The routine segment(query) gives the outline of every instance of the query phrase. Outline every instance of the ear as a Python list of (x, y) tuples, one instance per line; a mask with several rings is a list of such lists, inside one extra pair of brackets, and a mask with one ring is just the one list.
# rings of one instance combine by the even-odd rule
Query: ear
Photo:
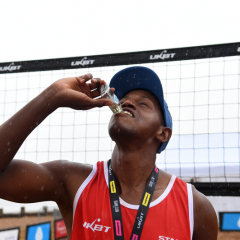
[(156, 134), (156, 139), (162, 143), (165, 143), (166, 142), (171, 138), (172, 132), (171, 128), (163, 126), (162, 124), (159, 128), (159, 129)]

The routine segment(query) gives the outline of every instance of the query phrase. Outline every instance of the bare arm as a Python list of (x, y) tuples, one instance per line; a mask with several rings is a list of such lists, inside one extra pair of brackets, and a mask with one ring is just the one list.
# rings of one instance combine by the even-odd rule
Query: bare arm
[(218, 223), (216, 214), (214, 209), (208, 199), (202, 194), (193, 187), (193, 192), (194, 212), (194, 225), (193, 240), (207, 240), (205, 239), (217, 240), (218, 230)]
[[(81, 77), (73, 78), (68, 78), (57, 81), (45, 90), (38, 96), (30, 102), (6, 122), (0, 126), (0, 197), (9, 200), (19, 202), (31, 202), (51, 200), (59, 202), (62, 196), (66, 194), (69, 189), (67, 178), (66, 170), (69, 170), (74, 177), (74, 172), (80, 174), (79, 180), (82, 181), (87, 177), (83, 173), (89, 173), (90, 169), (82, 165), (69, 164), (65, 162), (51, 162), (39, 165), (28, 161), (12, 160), (20, 147), (29, 134), (51, 113), (60, 107), (68, 107), (79, 110), (89, 109), (95, 107), (100, 107), (111, 104), (110, 100), (102, 99), (92, 99), (99, 96), (99, 88), (105, 81), (98, 79), (92, 79), (92, 74), (88, 74)], [(58, 167), (62, 165), (66, 166), (64, 168)], [(90, 83), (86, 82), (91, 79)], [(67, 165), (68, 169), (65, 168)]]

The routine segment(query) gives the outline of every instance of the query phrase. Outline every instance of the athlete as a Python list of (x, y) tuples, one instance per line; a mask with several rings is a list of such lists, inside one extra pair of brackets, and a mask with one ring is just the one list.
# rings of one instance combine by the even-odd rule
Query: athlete
[(105, 82), (99, 78), (93, 78), (92, 74), (58, 80), (46, 89), (8, 120), (0, 126), (0, 198), (21, 203), (30, 203), (44, 201), (55, 201), (58, 205), (64, 220), (68, 234), (68, 239), (123, 239), (144, 240), (148, 239), (169, 240), (175, 240), (192, 239), (196, 240), (217, 239), (218, 227), (216, 213), (207, 198), (190, 185), (175, 177), (155, 167), (156, 153), (161, 153), (165, 148), (172, 134), (172, 120), (163, 96), (162, 87), (158, 76), (150, 69), (143, 67), (130, 67), (118, 72), (112, 79), (110, 85), (119, 99), (124, 112), (113, 115), (109, 123), (109, 135), (116, 144), (110, 160), (92, 165), (60, 160), (37, 164), (29, 161), (13, 159), (16, 153), (29, 134), (48, 116), (57, 109), (61, 107), (67, 107), (78, 110), (87, 110), (95, 107), (112, 106), (111, 100), (97, 98), (100, 94), (99, 89)]

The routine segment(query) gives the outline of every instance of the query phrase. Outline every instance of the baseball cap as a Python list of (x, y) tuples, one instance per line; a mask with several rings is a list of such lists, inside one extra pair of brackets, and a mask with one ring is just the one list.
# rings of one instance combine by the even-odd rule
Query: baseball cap
[[(110, 82), (110, 87), (115, 87), (115, 95), (120, 99), (124, 97), (129, 91), (140, 89), (147, 90), (152, 93), (156, 97), (159, 102), (164, 118), (165, 126), (172, 129), (172, 118), (170, 113), (166, 102), (164, 99), (163, 91), (162, 87), (161, 82), (157, 74), (152, 70), (146, 67), (138, 66), (129, 67), (122, 70), (116, 73), (112, 78)], [(167, 146), (168, 142), (161, 144), (158, 150), (158, 153), (162, 152)]]

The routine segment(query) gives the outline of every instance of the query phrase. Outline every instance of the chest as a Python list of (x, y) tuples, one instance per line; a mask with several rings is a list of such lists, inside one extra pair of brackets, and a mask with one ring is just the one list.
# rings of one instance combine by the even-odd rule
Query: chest
[[(109, 197), (108, 188), (96, 188), (95, 191), (87, 191), (81, 195), (75, 213), (72, 234), (72, 240), (76, 239), (82, 236), (82, 239), (114, 239), (114, 227), (112, 220), (111, 206)], [(141, 240), (153, 239), (160, 240), (180, 240), (190, 239), (190, 233), (187, 203), (168, 194), (168, 196), (163, 199), (157, 199), (153, 202), (155, 205), (149, 208), (142, 232)], [(124, 239), (130, 239), (137, 212), (136, 206), (127, 203), (121, 200), (121, 206), (112, 206), (121, 208), (123, 224)], [(139, 226), (142, 225), (141, 217), (138, 221)]]

